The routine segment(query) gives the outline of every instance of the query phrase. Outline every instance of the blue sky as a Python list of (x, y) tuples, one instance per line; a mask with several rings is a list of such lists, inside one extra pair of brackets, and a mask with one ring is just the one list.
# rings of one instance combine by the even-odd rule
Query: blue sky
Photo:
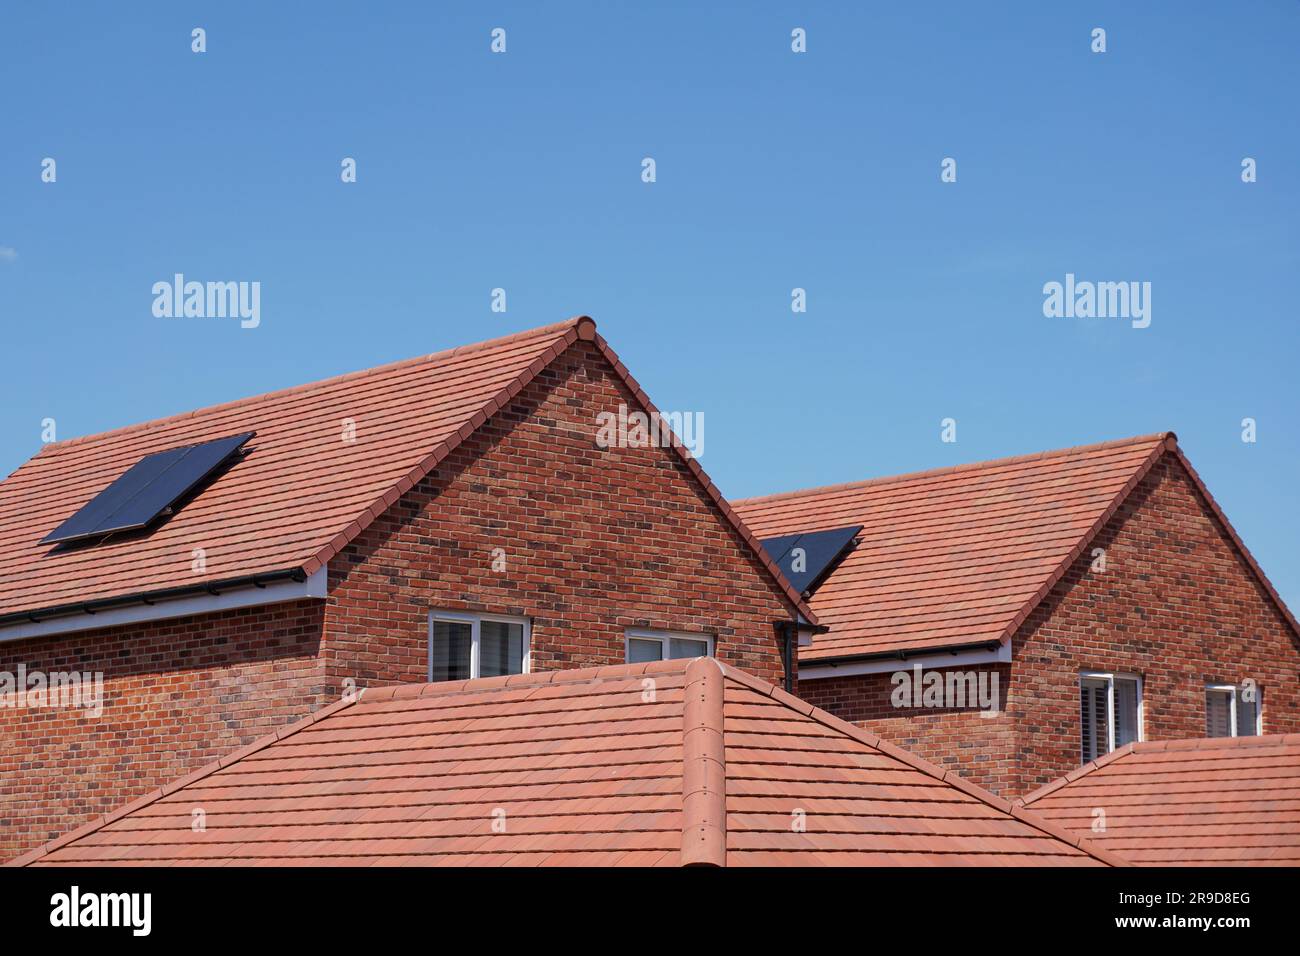
[[(705, 413), (705, 467), (729, 496), (741, 497), (1171, 429), (1291, 606), (1300, 606), (1296, 288), (1300, 267), (1299, 4), (1254, 4), (576, 4), (7, 3), (0, 15), (0, 64), (6, 93), (0, 141), (0, 304), (6, 371), (0, 390), (0, 475), (38, 451), (43, 418), (53, 417), (63, 439), (589, 313), (660, 407)], [(153, 317), (151, 285), (178, 272), (195, 279), (260, 281), (261, 323)], [(1069, 272), (1085, 280), (1151, 282), (1151, 323), (1043, 317), (1043, 285)], [(340, 182), (342, 157), (358, 160), (358, 183)], [(807, 289), (808, 312), (791, 313), (791, 288)], [(957, 183), (940, 183), (942, 158), (957, 159)], [(806, 28), (808, 53), (790, 52), (792, 28)], [(492, 28), (507, 30), (507, 53), (489, 52)], [(208, 52), (190, 52), (193, 27), (207, 29)], [(942, 418), (957, 419), (957, 443), (940, 442)], [(1090, 31), (1107, 29), (1107, 53), (1090, 52)], [(507, 289), (507, 313), (489, 310), (492, 288)], [(1258, 161), (1258, 182), (1241, 182), (1242, 157)], [(1242, 418), (1257, 420), (1258, 442), (1241, 442)], [(43, 158), (57, 160), (57, 183), (40, 182)], [(657, 183), (640, 181), (645, 156), (656, 159)]]

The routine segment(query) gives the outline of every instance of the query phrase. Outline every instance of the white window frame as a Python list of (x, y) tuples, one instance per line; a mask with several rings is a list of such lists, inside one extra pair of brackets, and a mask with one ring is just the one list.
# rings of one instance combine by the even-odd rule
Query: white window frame
[[(1230, 732), (1229, 737), (1238, 737), (1237, 710), (1237, 700), (1242, 689), (1241, 685), (1222, 683), (1210, 683), (1205, 685), (1205, 691), (1207, 695), (1211, 691), (1228, 693), (1230, 700)], [(1263, 718), (1262, 695), (1257, 686), (1255, 730), (1255, 736), (1263, 736)], [(1208, 711), (1208, 700), (1206, 705)]]
[(706, 644), (707, 650), (706, 656), (715, 657), (715, 643), (713, 635), (706, 632), (696, 633), (640, 628), (625, 629), (625, 646), (624, 661), (628, 662), (630, 658), (630, 643), (633, 639), (659, 641), (663, 650), (661, 660), (669, 660), (668, 653), (671, 638), (698, 642), (703, 640)]
[(1108, 726), (1107, 731), (1107, 754), (1115, 751), (1116, 716), (1115, 679), (1136, 681), (1137, 711), (1137, 742), (1145, 741), (1144, 722), (1145, 724), (1143, 681), (1141, 676), (1135, 673), (1112, 671), (1114, 672), (1090, 671), (1080, 671), (1078, 689), (1082, 693), (1084, 680), (1104, 680), (1107, 685)]
[(492, 614), (434, 610), (429, 613), (426, 653), (427, 659), (427, 677), (429, 684), (434, 682), (433, 668), (434, 664), (433, 653), (434, 629), (435, 621), (471, 624), (470, 679), (478, 679), (480, 675), (480, 639), (482, 621), (523, 625), (523, 637), (522, 673), (526, 674), (531, 672), (531, 618)]

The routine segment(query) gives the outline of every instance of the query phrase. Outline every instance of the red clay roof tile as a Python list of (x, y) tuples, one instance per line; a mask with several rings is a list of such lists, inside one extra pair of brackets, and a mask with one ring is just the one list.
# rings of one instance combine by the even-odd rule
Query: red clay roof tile
[(1138, 865), (1300, 865), (1300, 734), (1138, 743), (1130, 746), (1113, 759), (1095, 762), (1070, 779), (1056, 781), (1018, 801), (1039, 815), (1090, 840), (1094, 844)]
[[(469, 681), (455, 686), (377, 688), (245, 748), (239, 760), (218, 762), (13, 862), (18, 865), (196, 865), (804, 865), (1104, 865), (1114, 858), (1022, 810), (1010, 814), (996, 798), (900, 750), (884, 745), (743, 672), (709, 658), (530, 675), (511, 681)], [(193, 809), (205, 810), (206, 830), (192, 830)], [(647, 675), (654, 679), (654, 695), (644, 694)]]

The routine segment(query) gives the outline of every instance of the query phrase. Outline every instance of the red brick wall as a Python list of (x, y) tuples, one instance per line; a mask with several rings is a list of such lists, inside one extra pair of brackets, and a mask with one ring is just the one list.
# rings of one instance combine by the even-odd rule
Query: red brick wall
[[(1073, 567), (1014, 636), (1005, 715), (988, 719), (973, 711), (900, 713), (891, 707), (889, 675), (806, 680), (799, 687), (803, 698), (1006, 796), (1019, 796), (1076, 768), (1080, 762), (1079, 672), (1083, 670), (1128, 671), (1142, 675), (1146, 740), (1205, 736), (1204, 684), (1254, 678), (1262, 688), (1265, 733), (1290, 733), (1300, 729), (1300, 650), (1285, 621), (1257, 582), (1175, 458), (1167, 457), (1152, 470)], [(1093, 546), (1106, 549), (1106, 572), (1091, 572)]]
[(324, 703), (318, 645), (323, 612), (322, 601), (303, 601), (182, 618), (148, 625), (131, 625), (0, 644), (0, 670), (15, 674), (24, 662), (28, 672), (103, 672), (103, 712), (97, 719), (78, 707), (0, 707), (0, 862), (76, 827), (320, 707)]
[[(539, 670), (625, 662), (625, 628), (645, 627), (714, 634), (718, 657), (773, 683), (782, 681), (780, 645), (772, 622), (792, 616), (780, 592), (671, 448), (600, 448), (596, 443), (597, 413), (637, 405), (592, 344), (579, 341), (331, 563), (325, 646), (334, 687), (350, 676), (359, 685), (426, 680), (429, 609), (484, 611), (532, 618), (532, 669)], [(504, 551), (505, 571), (493, 571), (493, 552)]]
[[(799, 685), (799, 696), (840, 717), (858, 724), (925, 759), (962, 774), (992, 789), (1012, 784), (1017, 776), (1016, 723), (1005, 711), (1011, 668), (1010, 664), (975, 664), (936, 671), (945, 677), (950, 670), (998, 675), (998, 708), (988, 717), (979, 708), (896, 708), (891, 699), (897, 685), (891, 680), (891, 673), (803, 680)], [(898, 671), (910, 671), (913, 662), (899, 662)]]

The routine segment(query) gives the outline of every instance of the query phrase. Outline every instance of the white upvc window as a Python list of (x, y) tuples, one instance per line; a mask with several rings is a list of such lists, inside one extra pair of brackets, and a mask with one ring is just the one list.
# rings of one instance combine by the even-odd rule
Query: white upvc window
[(1129, 743), (1142, 740), (1143, 712), (1141, 677), (1135, 674), (1111, 672), (1084, 671), (1080, 675), (1081, 750), (1082, 761), (1086, 763)]
[(531, 624), (527, 618), (435, 610), (430, 613), (428, 641), (428, 681), (433, 682), (528, 673), (530, 669)]
[(1262, 703), (1260, 690), (1257, 686), (1247, 687), (1231, 684), (1206, 684), (1206, 737), (1225, 737), (1262, 735)]
[(664, 660), (712, 656), (714, 652), (713, 638), (708, 634), (673, 632), (643, 629), (629, 629), (626, 633), (626, 662), (631, 663), (643, 663)]

